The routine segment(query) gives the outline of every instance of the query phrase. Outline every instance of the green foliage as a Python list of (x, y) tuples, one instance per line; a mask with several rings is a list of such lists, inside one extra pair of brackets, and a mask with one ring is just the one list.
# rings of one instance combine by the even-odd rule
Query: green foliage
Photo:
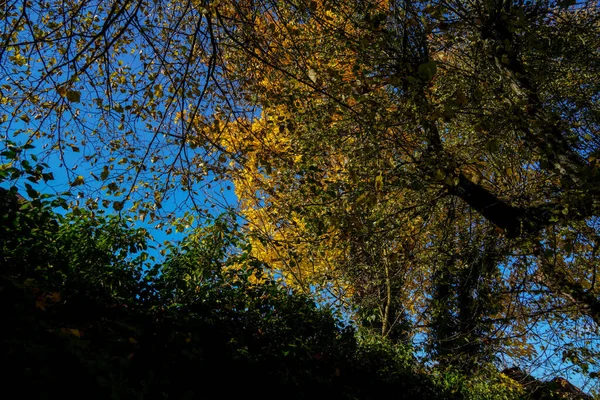
[(449, 369), (437, 369), (432, 374), (436, 383), (446, 395), (448, 399), (490, 400), (515, 400), (524, 398), (525, 393), (522, 386), (497, 370), (492, 364), (481, 364), (479, 370), (475, 373), (471, 375), (465, 375), (457, 370)]
[(73, 397), (79, 395), (79, 384), (95, 398), (194, 398), (216, 390), (221, 398), (233, 398), (252, 393), (275, 399), (285, 392), (285, 398), (377, 398), (388, 390), (400, 391), (402, 397), (411, 398), (413, 394), (433, 396), (435, 391), (430, 380), (422, 374), (416, 380), (407, 347), (400, 351), (385, 342), (362, 338), (357, 344), (353, 330), (336, 320), (330, 311), (319, 307), (308, 297), (292, 293), (280, 284), (262, 275), (263, 265), (250, 258), (234, 228), (222, 219), (189, 237), (176, 248), (171, 248), (164, 264), (149, 266), (146, 254), (148, 235), (144, 230), (129, 228), (126, 220), (85, 213), (57, 215), (48, 203), (33, 204), (18, 196), (17, 191), (4, 191), (2, 200), (13, 207), (5, 208), (1, 240), (0, 301), (3, 316), (2, 359), (11, 366), (6, 376), (11, 390), (26, 396)]
[(230, 215), (223, 215), (186, 237), (180, 242), (170, 242), (166, 244), (166, 259), (162, 265), (155, 265), (146, 272), (147, 279), (154, 279), (154, 287), (160, 291), (162, 299), (173, 303), (194, 301), (195, 295), (200, 288), (217, 278), (222, 278), (222, 270), (225, 265), (233, 263), (233, 258), (229, 258), (229, 253), (243, 246), (243, 242)]
[(253, 396), (272, 398), (377, 399), (390, 396), (400, 399), (516, 399), (521, 394), (520, 385), (490, 368), (470, 378), (455, 372), (431, 372), (419, 366), (409, 345), (386, 339), (365, 329), (357, 333), (307, 296), (295, 293), (263, 273), (267, 266), (250, 256), (251, 249), (230, 218), (224, 215), (185, 238), (180, 244), (170, 246), (164, 262), (155, 265), (148, 254), (150, 238), (145, 230), (131, 227), (127, 219), (81, 211), (59, 214), (52, 207), (63, 202), (58, 198), (25, 199), (14, 189), (0, 191), (3, 206), (0, 242), (0, 312), (3, 328), (0, 338), (0, 356), (8, 367), (4, 374), (5, 390), (29, 398), (59, 398), (140, 399), (235, 398)]

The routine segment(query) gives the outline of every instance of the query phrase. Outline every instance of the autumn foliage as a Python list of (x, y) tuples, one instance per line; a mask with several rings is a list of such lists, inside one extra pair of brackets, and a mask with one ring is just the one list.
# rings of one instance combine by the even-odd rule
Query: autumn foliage
[[(261, 267), (248, 276), (248, 285), (275, 281), (332, 308), (362, 331), (416, 350), (428, 364), (464, 377), (492, 364), (497, 371), (516, 366), (548, 378), (571, 373), (589, 388), (598, 387), (599, 367), (600, 290), (598, 286), (600, 110), (600, 8), (596, 1), (421, 0), (271, 0), (107, 1), (80, 0), (72, 2), (7, 2), (0, 11), (0, 124), (4, 137), (0, 176), (12, 180), (31, 200), (53, 191), (49, 172), (30, 163), (28, 156), (53, 165), (73, 196), (60, 203), (85, 220), (43, 229), (63, 233), (70, 244), (77, 235), (92, 235), (85, 248), (96, 263), (93, 268), (75, 251), (50, 247), (12, 257), (25, 260), (35, 276), (38, 262), (60, 254), (90, 272), (76, 275), (77, 282), (99, 275), (89, 291), (125, 290), (132, 302), (144, 275), (126, 254), (114, 253), (112, 245), (146, 253), (140, 231), (123, 233), (116, 219), (103, 221), (110, 234), (100, 234), (94, 220), (108, 211), (178, 234), (227, 210), (243, 234), (245, 260), (230, 260), (222, 246), (205, 247), (204, 230), (193, 233), (183, 245), (209, 264), (193, 273), (178, 273), (197, 261), (172, 260), (170, 272), (157, 272), (174, 304), (194, 291), (189, 281), (208, 280), (224, 260), (229, 275), (246, 270), (248, 260)], [(39, 313), (66, 298), (64, 292), (52, 289), (37, 297)], [(7, 246), (16, 251), (19, 235), (7, 238)], [(103, 266), (116, 264), (129, 266), (109, 273)], [(142, 289), (160, 299), (155, 286)]]

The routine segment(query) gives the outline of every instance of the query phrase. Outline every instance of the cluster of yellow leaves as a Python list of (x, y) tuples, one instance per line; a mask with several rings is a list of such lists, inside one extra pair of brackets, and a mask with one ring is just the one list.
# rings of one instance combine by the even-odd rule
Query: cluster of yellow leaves
[[(387, 118), (396, 118), (399, 109), (390, 93), (388, 77), (368, 76), (360, 57), (378, 41), (377, 33), (351, 22), (358, 12), (352, 5), (341, 3), (333, 10), (331, 2), (314, 1), (304, 4), (310, 16), (308, 22), (289, 8), (282, 7), (277, 15), (267, 11), (254, 14), (253, 24), (242, 51), (225, 53), (233, 75), (238, 76), (261, 105), (260, 115), (241, 120), (215, 119), (208, 128), (201, 119), (193, 122), (198, 130), (232, 154), (241, 154), (244, 159), (232, 161), (230, 174), (252, 242), (253, 256), (268, 264), (291, 285), (305, 289), (315, 285), (333, 285), (339, 295), (350, 296), (363, 291), (344, 269), (358, 260), (348, 233), (387, 214), (397, 214), (397, 203), (407, 200), (404, 192), (391, 189), (383, 171), (392, 168), (397, 157), (396, 150), (366, 149), (357, 132), (364, 128), (356, 123), (364, 112), (377, 112), (370, 121), (375, 121), (383, 146), (402, 138), (407, 153), (414, 153), (420, 141), (413, 132), (394, 128)], [(403, 271), (394, 271), (425, 283), (428, 275), (397, 254), (404, 252), (415, 253), (414, 236), (422, 230), (423, 220), (408, 214), (394, 216), (402, 231), (393, 233), (393, 239), (385, 239), (386, 253), (394, 254), (392, 264)], [(370, 4), (372, 13), (389, 14), (390, 3), (382, 1)], [(415, 289), (404, 294), (415, 297), (410, 304), (416, 309), (424, 294)], [(305, 126), (306, 116), (311, 116), (318, 126)], [(361, 188), (356, 198), (343, 188)], [(331, 35), (340, 35), (344, 40), (330, 42)], [(329, 210), (333, 207), (340, 210), (332, 215)], [(361, 214), (366, 209), (368, 222)], [(387, 117), (382, 110), (389, 111), (392, 117)], [(324, 136), (322, 132), (338, 136)]]
[(303, 238), (305, 223), (301, 216), (291, 210), (288, 214), (284, 209), (289, 202), (288, 195), (294, 196), (294, 193), (281, 193), (278, 189), (283, 188), (286, 183), (279, 174), (272, 172), (279, 170), (282, 163), (302, 164), (302, 157), (293, 153), (290, 144), (289, 130), (286, 126), (286, 112), (282, 106), (263, 112), (263, 117), (255, 119), (247, 124), (222, 123), (223, 127), (218, 130), (220, 144), (232, 153), (241, 151), (244, 155), (243, 164), (232, 163), (231, 179), (250, 233), (253, 256), (268, 264), (292, 285), (306, 289), (314, 279), (315, 271), (332, 271), (331, 260), (337, 258), (340, 252), (332, 242), (332, 235), (328, 235), (324, 248), (329, 248), (327, 257), (317, 259), (306, 257), (314, 243)]
[(71, 328), (61, 328), (61, 332), (65, 334), (74, 336), (79, 338), (83, 336), (83, 334), (79, 329)]

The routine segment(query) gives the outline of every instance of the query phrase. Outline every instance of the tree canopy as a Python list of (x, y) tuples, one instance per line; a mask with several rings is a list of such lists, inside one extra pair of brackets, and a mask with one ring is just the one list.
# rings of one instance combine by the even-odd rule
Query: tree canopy
[(322, 293), (323, 298), (352, 310), (358, 322), (397, 342), (414, 342), (436, 363), (469, 372), (485, 361), (551, 369), (560, 360), (595, 383), (599, 372), (600, 291), (596, 285), (600, 175), (598, 171), (599, 131), (600, 6), (594, 1), (523, 1), (489, 0), (456, 1), (370, 0), (151, 1), (100, 2), (82, 1), (8, 2), (2, 8), (0, 120), (7, 141), (5, 155), (11, 161), (2, 174), (34, 181), (47, 180), (41, 173), (24, 173), (24, 150), (16, 154), (14, 142), (45, 145), (47, 161), (57, 154), (73, 192), (82, 192), (71, 207), (93, 211), (104, 208), (131, 213), (141, 220), (161, 221), (177, 219), (180, 228), (210, 213), (202, 194), (213, 187), (213, 200), (231, 184), (240, 203), (237, 211), (249, 236), (252, 256), (269, 266), (273, 274), (299, 290)]

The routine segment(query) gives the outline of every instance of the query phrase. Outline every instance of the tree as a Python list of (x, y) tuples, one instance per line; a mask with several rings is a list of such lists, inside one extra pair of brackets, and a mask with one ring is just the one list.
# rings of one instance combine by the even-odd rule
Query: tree
[[(524, 327), (529, 315), (545, 315), (550, 319), (599, 320), (594, 261), (589, 258), (595, 247), (597, 180), (596, 168), (598, 71), (596, 46), (598, 37), (597, 10), (594, 3), (508, 2), (405, 2), (332, 5), (328, 2), (297, 3), (294, 7), (257, 3), (244, 12), (254, 18), (247, 29), (229, 28), (235, 76), (260, 103), (263, 115), (221, 130), (218, 136), (229, 151), (240, 154), (234, 181), (248, 220), (262, 241), (271, 242), (270, 256), (284, 261), (278, 266), (295, 281), (318, 283), (330, 268), (342, 270), (342, 291), (347, 293), (361, 285), (347, 265), (369, 266), (384, 274), (381, 252), (371, 261), (365, 245), (365, 235), (395, 254), (402, 254), (392, 243), (398, 243), (418, 218), (425, 220), (421, 244), (437, 253), (445, 251), (439, 239), (447, 235), (457, 238), (452, 221), (449, 229), (431, 221), (444, 217), (454, 197), (499, 229), (495, 235), (508, 241), (499, 255), (492, 256), (486, 271), (472, 271), (491, 286), (499, 268), (528, 268), (517, 272), (524, 281), (510, 286), (511, 293), (529, 291), (525, 297), (513, 296), (503, 310), (513, 310), (517, 300), (520, 311), (505, 317)], [(578, 261), (570, 246), (560, 246), (569, 231), (589, 246)], [(421, 263), (417, 270), (430, 276), (442, 276), (431, 264)], [(310, 248), (298, 263), (298, 243)], [(459, 247), (458, 259), (470, 258), (468, 250)], [(485, 252), (489, 246), (483, 241), (472, 246)], [(383, 310), (387, 301), (379, 299)], [(514, 256), (526, 262), (515, 263)]]
[[(452, 304), (465, 318), (502, 291), (500, 311), (489, 313), (473, 326), (453, 327), (463, 333), (475, 331), (493, 341), (490, 332), (500, 333), (509, 348), (513, 337), (532, 338), (528, 324), (544, 318), (549, 325), (585, 322), (597, 333), (600, 311), (596, 266), (598, 195), (598, 8), (595, 2), (478, 0), (474, 1), (307, 1), (139, 2), (52, 4), (6, 3), (0, 59), (3, 63), (2, 122), (9, 136), (27, 135), (25, 141), (47, 139), (48, 147), (59, 153), (72, 188), (106, 192), (102, 201), (88, 195), (86, 207), (136, 211), (142, 220), (173, 216), (165, 200), (179, 188), (198, 214), (207, 212), (197, 200), (200, 192), (218, 178), (233, 180), (253, 241), (253, 255), (267, 262), (291, 283), (307, 290), (319, 284), (341, 301), (355, 301), (384, 335), (394, 335), (392, 326), (402, 327), (398, 337), (412, 336), (418, 326), (461, 316), (443, 316), (441, 305)], [(565, 356), (585, 370), (598, 358), (585, 339)], [(67, 159), (77, 151), (96, 170), (84, 178)], [(483, 294), (463, 295), (477, 283)], [(478, 329), (491, 318), (494, 328)], [(495, 234), (499, 245), (489, 252)]]

